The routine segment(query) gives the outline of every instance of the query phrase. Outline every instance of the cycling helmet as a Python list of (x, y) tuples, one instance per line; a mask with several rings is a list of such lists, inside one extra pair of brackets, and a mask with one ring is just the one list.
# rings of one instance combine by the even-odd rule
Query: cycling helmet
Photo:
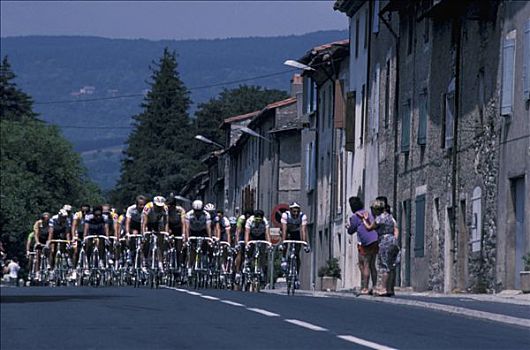
[(296, 202), (292, 202), (289, 206), (290, 210), (291, 209), (297, 208), (299, 209), (302, 207)]
[(165, 205), (166, 199), (162, 196), (155, 196), (153, 200), (154, 204), (160, 207)]
[(58, 214), (59, 217), (68, 217), (68, 213), (65, 209), (61, 209)]
[(255, 211), (254, 214), (255, 217), (262, 217), (262, 219), (265, 215), (263, 210), (261, 210), (259, 209)]
[(215, 205), (211, 203), (207, 203), (204, 207), (205, 210), (209, 212), (211, 212), (215, 211)]
[(50, 217), (50, 213), (48, 212), (44, 212), (43, 214), (42, 212), (41, 219), (45, 219), (43, 218), (47, 217), (49, 218)]
[(72, 206), (68, 204), (65, 204), (62, 209), (63, 209), (68, 212), (70, 212), (72, 210)]
[(193, 200), (192, 206), (193, 210), (203, 210), (203, 202), (200, 200), (195, 200), (194, 202)]
[(237, 218), (233, 216), (229, 218), (229, 221), (230, 225), (236, 225), (237, 223)]

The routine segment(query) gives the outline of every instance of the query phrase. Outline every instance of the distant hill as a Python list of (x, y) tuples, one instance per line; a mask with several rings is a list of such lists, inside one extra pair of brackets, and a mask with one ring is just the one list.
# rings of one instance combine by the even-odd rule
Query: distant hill
[[(217, 95), (223, 87), (232, 88), (239, 84), (203, 88), (210, 85), (272, 74), (290, 69), (282, 64), (287, 59), (296, 59), (313, 47), (325, 43), (347, 38), (347, 31), (321, 31), (303, 35), (265, 38), (243, 38), (208, 40), (156, 41), (74, 36), (38, 36), (1, 38), (1, 56), (8, 55), (13, 68), (18, 76), (16, 82), (25, 91), (32, 95), (36, 102), (35, 109), (48, 122), (61, 125), (64, 134), (82, 154), (90, 176), (104, 189), (112, 188), (119, 175), (120, 152), (128, 135), (131, 116), (140, 111), (141, 96), (126, 98), (81, 102), (88, 99), (141, 94), (145, 91), (150, 74), (148, 66), (158, 59), (166, 46), (178, 53), (179, 70), (182, 80), (191, 91), (195, 109), (197, 105)], [(270, 88), (289, 90), (291, 72), (244, 82), (249, 85), (259, 85)], [(80, 101), (76, 103), (44, 103), (51, 101), (66, 101), (70, 100)]]

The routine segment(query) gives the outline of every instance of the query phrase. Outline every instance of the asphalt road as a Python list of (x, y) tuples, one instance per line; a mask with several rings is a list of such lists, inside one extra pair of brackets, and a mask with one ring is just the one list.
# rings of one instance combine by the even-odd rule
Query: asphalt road
[(528, 349), (530, 345), (530, 329), (468, 318), (409, 306), (373, 302), (361, 299), (323, 298), (210, 290), (161, 289), (157, 290), (126, 288), (1, 288), (1, 349), (190, 349), (388, 349)]

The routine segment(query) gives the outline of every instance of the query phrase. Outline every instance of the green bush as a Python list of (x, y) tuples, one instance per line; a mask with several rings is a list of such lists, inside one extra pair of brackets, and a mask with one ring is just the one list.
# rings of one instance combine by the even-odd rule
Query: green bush
[(339, 262), (337, 258), (329, 258), (331, 259), (327, 260), (326, 265), (321, 267), (318, 271), (318, 276), (321, 277), (327, 276), (328, 277), (334, 277), (340, 279), (341, 277), (341, 270), (339, 264)]

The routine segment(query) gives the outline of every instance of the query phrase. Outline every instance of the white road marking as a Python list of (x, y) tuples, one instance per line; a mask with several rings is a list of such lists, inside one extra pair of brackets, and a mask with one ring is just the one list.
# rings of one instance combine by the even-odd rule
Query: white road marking
[(196, 296), (200, 296), (203, 294), (196, 292), (190, 291), (186, 291), (186, 293), (192, 295)]
[(223, 303), (234, 306), (242, 307), (246, 306), (245, 305), (235, 302), (228, 300), (219, 300)]
[(337, 337), (343, 340), (358, 344), (372, 349), (379, 350), (396, 350), (396, 349), (379, 344), (359, 338), (349, 335), (338, 335)]
[(280, 315), (269, 311), (257, 308), (246, 308), (247, 310), (255, 312), (269, 317), (279, 317)]
[(202, 298), (209, 300), (218, 300), (220, 299), (212, 296), (205, 295), (201, 295), (201, 299)]
[(311, 330), (318, 331), (328, 331), (328, 330), (319, 326), (313, 324), (298, 320), (294, 319), (285, 319), (286, 322), (303, 327)]

